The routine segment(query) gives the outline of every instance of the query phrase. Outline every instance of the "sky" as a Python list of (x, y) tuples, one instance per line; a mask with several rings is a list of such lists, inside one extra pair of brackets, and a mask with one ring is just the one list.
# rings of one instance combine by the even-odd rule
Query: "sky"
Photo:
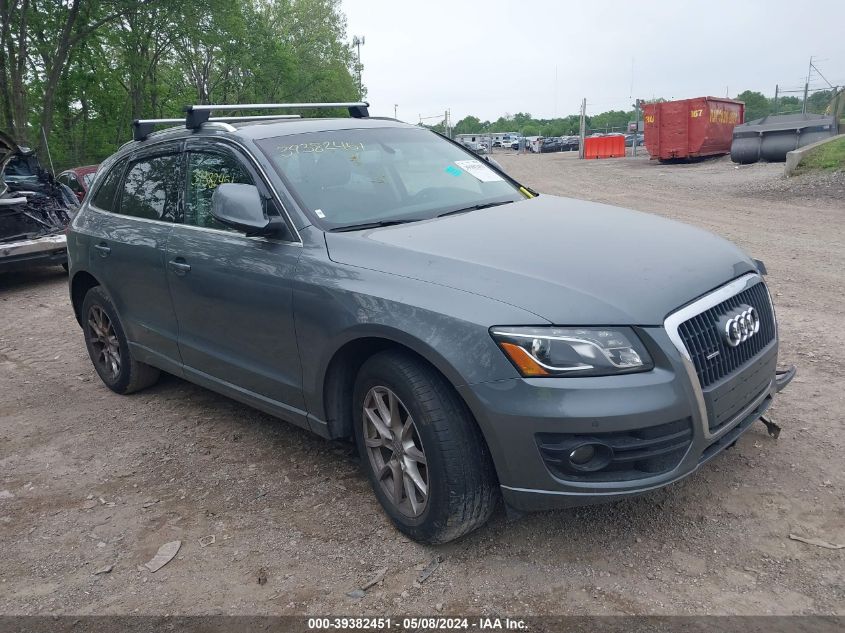
[[(683, 0), (577, 2), (562, 0), (451, 0), (341, 0), (341, 7), (347, 17), (347, 37), (364, 36), (361, 58), (371, 115), (394, 116), (394, 103), (400, 120), (436, 123), (448, 107), (453, 123), (470, 114), (492, 121), (507, 113), (528, 112), (541, 119), (578, 113), (582, 97), (587, 99), (588, 115), (612, 109), (629, 109), (634, 98), (687, 98), (699, 96), (734, 96), (744, 90), (756, 90), (773, 97), (776, 83), (784, 89), (803, 89), (811, 55), (822, 75), (834, 85), (845, 85), (845, 0), (747, 0), (690, 2)], [(813, 89), (827, 86), (815, 70), (810, 83)]]

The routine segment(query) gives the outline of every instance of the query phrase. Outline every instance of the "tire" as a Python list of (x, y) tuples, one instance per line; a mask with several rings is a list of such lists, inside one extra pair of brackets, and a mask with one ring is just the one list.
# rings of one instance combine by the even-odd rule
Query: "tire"
[[(483, 525), (494, 512), (499, 496), (498, 484), (488, 448), (471, 414), (452, 386), (432, 367), (409, 353), (391, 350), (380, 353), (367, 360), (359, 371), (353, 393), (354, 435), (362, 463), (378, 500), (397, 528), (415, 541), (431, 544), (445, 543), (460, 537)], [(402, 485), (397, 489), (395, 475), (401, 475)], [(385, 420), (397, 418), (399, 423), (384, 424)], [(425, 491), (414, 482), (420, 480), (425, 486)], [(390, 428), (403, 429), (402, 433), (393, 433)], [(382, 432), (378, 426), (377, 421), (383, 422)], [(377, 405), (380, 397), (383, 409)]]
[(108, 295), (100, 286), (95, 286), (86, 293), (82, 306), (82, 326), (88, 353), (94, 367), (104, 384), (113, 391), (119, 394), (128, 394), (150, 386), (158, 380), (160, 373), (158, 369), (135, 360), (132, 355), (115, 307)]

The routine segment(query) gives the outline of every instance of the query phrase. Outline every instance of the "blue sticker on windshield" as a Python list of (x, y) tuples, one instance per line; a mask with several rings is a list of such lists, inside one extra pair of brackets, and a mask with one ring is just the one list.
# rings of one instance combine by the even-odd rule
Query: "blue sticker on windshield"
[(456, 177), (461, 175), (461, 171), (456, 167), (451, 165), (445, 168), (445, 172), (451, 175)]

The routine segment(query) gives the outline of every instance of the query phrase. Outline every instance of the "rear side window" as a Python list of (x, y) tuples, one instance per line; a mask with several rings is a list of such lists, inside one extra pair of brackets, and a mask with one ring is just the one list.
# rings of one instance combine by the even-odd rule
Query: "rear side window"
[(113, 212), (115, 211), (115, 200), (118, 187), (126, 164), (126, 160), (122, 160), (117, 163), (106, 176), (104, 180), (97, 190), (90, 203), (100, 209)]
[(124, 182), (117, 213), (138, 218), (175, 222), (177, 212), (180, 180), (179, 173), (180, 157), (176, 154), (162, 156), (148, 157), (130, 163)]

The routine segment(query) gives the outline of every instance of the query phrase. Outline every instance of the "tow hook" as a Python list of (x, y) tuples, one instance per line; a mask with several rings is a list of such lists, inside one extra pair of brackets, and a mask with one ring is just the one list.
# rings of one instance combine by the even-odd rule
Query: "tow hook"
[(793, 379), (797, 373), (797, 369), (795, 365), (791, 365), (785, 369), (780, 369), (776, 370), (775, 387), (776, 392), (782, 391)]
[[(780, 369), (776, 370), (775, 383), (775, 391), (779, 392), (785, 388), (793, 379), (797, 373), (797, 369), (795, 365), (791, 365), (784, 369)], [(766, 426), (768, 434), (774, 439), (778, 439), (782, 429), (778, 424), (765, 416), (760, 416), (760, 421)]]
[(766, 417), (762, 416), (758, 419), (766, 426), (768, 434), (773, 438), (776, 439), (779, 437), (781, 431), (781, 427), (777, 424)]

